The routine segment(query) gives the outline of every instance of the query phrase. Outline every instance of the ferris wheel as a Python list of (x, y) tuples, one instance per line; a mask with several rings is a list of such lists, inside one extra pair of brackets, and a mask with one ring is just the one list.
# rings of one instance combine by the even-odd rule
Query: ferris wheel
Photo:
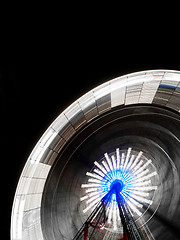
[(144, 240), (179, 239), (180, 195), (180, 162), (179, 158), (180, 154), (180, 72), (168, 70), (151, 70), (124, 75), (106, 82), (88, 92), (73, 103), (58, 116), (39, 140), (29, 157), (21, 174), (14, 199), (11, 222), (11, 240), (33, 240), (110, 239), (139, 239)]

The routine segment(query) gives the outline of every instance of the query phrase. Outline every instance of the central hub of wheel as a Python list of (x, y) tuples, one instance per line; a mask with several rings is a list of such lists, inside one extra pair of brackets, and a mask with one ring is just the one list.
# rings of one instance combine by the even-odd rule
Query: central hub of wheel
[(118, 180), (113, 181), (111, 184), (110, 189), (114, 189), (112, 190), (120, 192), (123, 190), (124, 185), (122, 181), (117, 179)]

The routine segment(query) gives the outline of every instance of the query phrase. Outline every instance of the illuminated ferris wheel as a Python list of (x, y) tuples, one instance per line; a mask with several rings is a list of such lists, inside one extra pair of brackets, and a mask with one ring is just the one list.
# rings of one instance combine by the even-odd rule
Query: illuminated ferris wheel
[[(103, 158), (99, 162), (95, 161), (94, 164), (95, 166), (91, 172), (87, 172), (88, 180), (86, 184), (82, 184), (80, 188), (85, 189), (85, 195), (80, 198), (80, 201), (85, 201), (86, 206), (83, 210), (84, 213), (88, 212), (92, 214), (91, 219), (88, 219), (89, 223), (89, 226), (93, 226), (94, 222), (96, 223), (95, 227), (101, 229), (105, 229), (112, 233), (117, 233), (123, 238), (124, 232), (122, 221), (126, 221), (127, 225), (132, 228), (135, 226), (134, 232), (136, 231), (140, 234), (142, 234), (142, 230), (138, 229), (137, 224), (135, 225), (130, 224), (130, 221), (137, 222), (139, 223), (143, 215), (148, 209), (153, 202), (154, 195), (159, 182), (156, 170), (152, 163), (152, 160), (144, 158), (142, 150), (138, 153), (134, 151), (130, 148), (126, 151), (121, 151), (117, 147), (116, 152), (109, 154), (105, 153)], [(97, 220), (99, 202), (104, 206), (102, 208), (104, 212)], [(133, 231), (131, 229), (128, 234), (130, 239), (144, 239), (136, 237), (137, 233), (133, 235)], [(81, 229), (76, 238), (80, 236), (85, 229)], [(129, 213), (130, 220), (126, 219)], [(152, 186), (152, 182), (157, 184)], [(87, 222), (84, 227), (88, 227)]]

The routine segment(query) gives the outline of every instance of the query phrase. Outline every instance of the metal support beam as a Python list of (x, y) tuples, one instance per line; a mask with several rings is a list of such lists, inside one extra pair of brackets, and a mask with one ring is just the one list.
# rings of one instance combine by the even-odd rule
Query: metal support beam
[[(107, 206), (112, 195), (113, 191), (111, 189), (101, 200), (97, 205), (85, 222), (79, 230), (73, 239), (73, 240), (77, 240), (81, 238), (82, 238), (83, 234), (85, 235), (85, 232), (88, 233), (88, 229), (91, 225), (92, 227), (92, 222), (95, 217), (99, 215), (99, 216), (96, 223), (94, 227), (94, 229), (96, 228), (99, 222), (100, 218), (105, 210), (105, 209)], [(93, 234), (92, 232), (91, 236)]]
[(118, 205), (119, 211), (120, 216), (123, 227), (124, 235), (124, 239), (133, 240), (143, 240), (143, 239), (142, 235), (130, 213), (128, 208), (123, 197), (121, 193), (122, 188), (121, 184), (117, 182), (113, 186), (114, 191), (116, 195), (116, 200)]
[(91, 238), (95, 232), (96, 229), (98, 229), (98, 225), (100, 222), (100, 220), (104, 219), (104, 224), (106, 220), (105, 217), (105, 213), (106, 209), (109, 205), (110, 200), (112, 196), (112, 194), (116, 193), (116, 200), (118, 205), (119, 211), (120, 216), (123, 227), (123, 234), (124, 240), (143, 240), (143, 236), (132, 217), (123, 197), (121, 194), (122, 186), (119, 182), (116, 182), (112, 187), (110, 191), (105, 195), (97, 205), (85, 222), (79, 230), (73, 239), (74, 240), (82, 239), (87, 240), (88, 234), (88, 230), (90, 226), (94, 228), (90, 234), (89, 239), (91, 239)]

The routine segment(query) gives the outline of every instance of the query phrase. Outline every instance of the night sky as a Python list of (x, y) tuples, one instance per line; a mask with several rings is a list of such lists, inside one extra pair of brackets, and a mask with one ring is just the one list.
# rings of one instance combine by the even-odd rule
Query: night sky
[(136, 25), (133, 32), (128, 29), (124, 32), (113, 32), (112, 27), (102, 29), (100, 25), (96, 31), (91, 27), (80, 25), (72, 22), (65, 27), (63, 22), (54, 25), (55, 19), (48, 21), (43, 21), (40, 19), (37, 23), (33, 23), (29, 20), (24, 24), (22, 19), (14, 22), (13, 19), (3, 31), (0, 56), (0, 85), (1, 147), (1, 176), (2, 214), (4, 222), (3, 229), (9, 236), (10, 226), (10, 218), (13, 199), (18, 180), (24, 165), (33, 148), (41, 136), (47, 128), (58, 115), (75, 100), (88, 91), (102, 83), (116, 77), (137, 71), (155, 69), (165, 69), (180, 70), (179, 46), (170, 41), (165, 42), (156, 35), (147, 42), (150, 33), (137, 39), (135, 34), (137, 29)]

